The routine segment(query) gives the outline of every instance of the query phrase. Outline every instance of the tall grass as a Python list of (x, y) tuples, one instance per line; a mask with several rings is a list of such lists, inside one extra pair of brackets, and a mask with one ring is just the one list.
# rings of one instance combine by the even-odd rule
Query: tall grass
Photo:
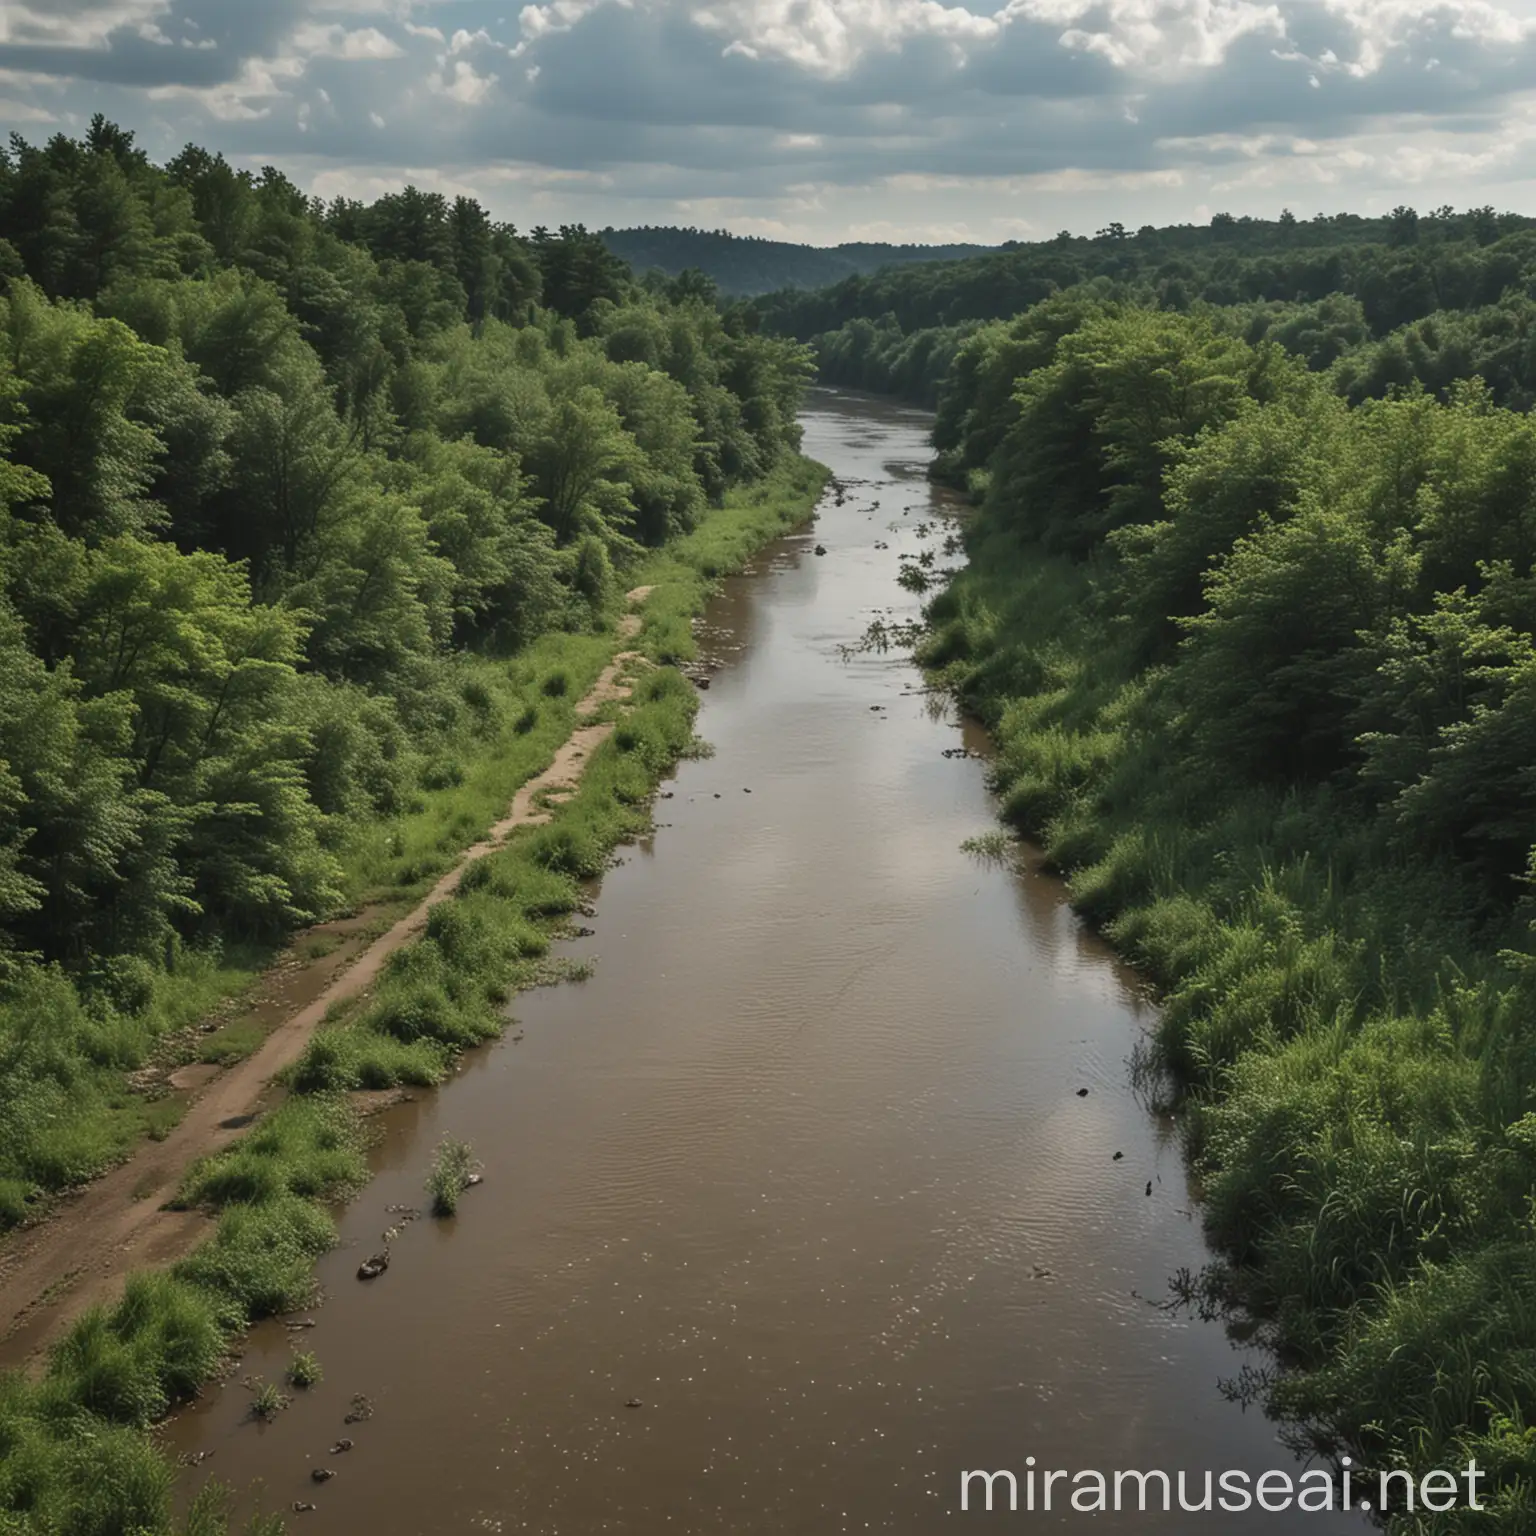
[(434, 1215), (450, 1216), (456, 1213), (460, 1198), (475, 1177), (479, 1166), (468, 1143), (446, 1138), (436, 1149), (426, 1183)]
[(992, 727), (999, 747), (993, 770), (1003, 815), (1067, 875), (1077, 908), (1150, 975), (1163, 996), (1153, 1055), (1183, 1088), (1185, 1137), (1205, 1194), (1205, 1223), (1220, 1256), (1199, 1286), (1247, 1317), (1286, 1365), (1269, 1390), (1270, 1409), (1305, 1426), (1313, 1443), (1419, 1471), (1478, 1462), (1492, 1483), (1485, 1515), (1392, 1516), (1400, 1532), (1536, 1531), (1536, 976), (1508, 954), (1530, 948), (1516, 915), (1493, 927), (1450, 869), (1393, 843), (1326, 786), (1285, 791), (1251, 786), (1203, 761), (1183, 738), (1161, 675), (1141, 670), (1102, 603), (1094, 564), (1069, 564), (986, 530), (973, 538), (972, 565), (932, 605), (920, 659)]

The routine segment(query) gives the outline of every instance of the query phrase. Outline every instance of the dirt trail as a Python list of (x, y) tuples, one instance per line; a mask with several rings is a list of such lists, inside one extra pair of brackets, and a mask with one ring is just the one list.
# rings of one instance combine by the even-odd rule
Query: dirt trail
[[(471, 846), (418, 904), (378, 938), (356, 952), (356, 961), (338, 973), (335, 955), (310, 962), (330, 978), (304, 1006), (284, 1016), (253, 1054), (216, 1075), (202, 1087), (177, 1125), (161, 1142), (145, 1142), (124, 1162), (61, 1203), (46, 1221), (19, 1233), (0, 1255), (0, 1367), (30, 1362), (59, 1330), (94, 1304), (113, 1299), (130, 1271), (175, 1262), (205, 1236), (210, 1221), (199, 1212), (168, 1210), (162, 1206), (193, 1162), (235, 1141), (261, 1112), (273, 1077), (296, 1060), (333, 1004), (367, 991), (390, 955), (423, 930), (430, 908), (454, 892), (469, 864), (498, 848), (515, 829), (549, 821), (548, 799), (574, 790), (592, 752), (613, 731), (611, 723), (579, 724), (544, 771), (518, 789), (507, 813), (481, 841)], [(617, 654), (581, 703), (578, 718), (630, 693), (621, 675), (639, 657), (628, 651)], [(638, 634), (640, 617), (632, 612), (619, 621), (621, 638)], [(632, 607), (642, 603), (653, 588), (640, 587), (627, 594)]]

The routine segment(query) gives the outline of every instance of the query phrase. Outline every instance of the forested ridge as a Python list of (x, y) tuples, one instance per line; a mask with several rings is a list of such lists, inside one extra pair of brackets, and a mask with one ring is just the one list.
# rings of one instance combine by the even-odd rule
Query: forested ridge
[[(939, 384), (935, 474), (967, 489), (979, 508), (965, 533), (970, 562), (931, 603), (921, 659), (994, 729), (1003, 813), (1069, 875), (1075, 904), (1154, 980), (1163, 995), (1152, 1060), (1169, 1073), (1220, 1261), (1177, 1286), (1185, 1301), (1246, 1319), (1279, 1367), (1237, 1383), (1291, 1424), (1297, 1442), (1371, 1467), (1484, 1468), (1487, 1512), (1395, 1513), (1394, 1530), (1527, 1532), (1536, 1520), (1536, 957), (1530, 882), (1536, 870), (1536, 428), (1531, 419), (1530, 232), (1395, 254), (1418, 267), (1509, 274), (1461, 290), (1493, 307), (1427, 314), (1379, 339), (1357, 295), (1317, 293), (1258, 327), (1253, 294), (1171, 308), (1143, 290), (1092, 282), (1052, 295), (959, 341)], [(1297, 328), (1332, 311), (1363, 329), (1353, 348), (1309, 354)], [(1462, 350), (1415, 351), (1418, 339), (1475, 336)], [(1357, 273), (1383, 257), (1360, 245)], [(1413, 362), (1393, 378), (1386, 356)]]
[(452, 802), (425, 847), (412, 845), (410, 816), (430, 793), (475, 788), (474, 764), (568, 726), (572, 704), (543, 673), (588, 667), (578, 637), (606, 629), (636, 559), (696, 525), (710, 504), (793, 463), (805, 353), (723, 317), (707, 285), (641, 284), (580, 227), (520, 234), (471, 201), (406, 190), (369, 205), (311, 200), (274, 168), (252, 176), (195, 147), (156, 167), (123, 130), (98, 118), (83, 140), (14, 141), (0, 160), (0, 1002), (0, 1221), (15, 1222), (38, 1192), (69, 1185), (101, 1165), (154, 1113), (114, 1086), (161, 1032), (214, 1000), (229, 955), (336, 910), (374, 884), (418, 883), (491, 819), (490, 807)]
[(955, 358), (969, 337), (988, 323), (1004, 321), (1058, 293), (1091, 291), (1102, 299), (1179, 313), (1205, 313), (1246, 341), (1274, 340), (1303, 359), (1352, 401), (1383, 395), (1390, 387), (1417, 380), (1438, 391), (1476, 372), (1503, 402), (1527, 408), (1536, 397), (1536, 220), (1486, 207), (1421, 213), (1403, 206), (1383, 219), (1344, 214), (1305, 221), (1216, 218), (1207, 226), (1103, 230), (1093, 237), (1058, 236), (1054, 241), (1012, 247), (989, 255), (852, 277), (820, 293), (785, 292), (762, 297), (753, 304), (767, 328), (813, 343), (824, 381), (892, 393), (932, 407)]

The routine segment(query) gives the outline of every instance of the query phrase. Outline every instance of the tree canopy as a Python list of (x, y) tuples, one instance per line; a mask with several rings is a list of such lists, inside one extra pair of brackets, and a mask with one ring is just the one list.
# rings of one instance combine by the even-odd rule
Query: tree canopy
[(474, 729), (484, 704), (459, 663), (468, 652), (502, 656), (549, 632), (606, 624), (618, 577), (643, 551), (688, 530), (733, 487), (774, 471), (799, 445), (794, 409), (811, 368), (804, 347), (756, 332), (722, 311), (709, 284), (640, 285), (598, 237), (577, 226), (521, 234), (473, 201), (408, 188), (369, 204), (311, 199), (274, 167), (252, 174), (195, 145), (157, 167), (122, 128), (98, 118), (83, 139), (13, 140), (0, 158), (0, 838), (0, 1052), (44, 974), (77, 992), (96, 1024), (18, 1062), (0, 1091), (0, 1115), (87, 1060), (99, 1021), (143, 1001), (120, 977), (194, 948), (278, 935), (333, 911), (340, 897), (339, 850), (360, 824), (396, 813), (434, 770), (442, 742)]

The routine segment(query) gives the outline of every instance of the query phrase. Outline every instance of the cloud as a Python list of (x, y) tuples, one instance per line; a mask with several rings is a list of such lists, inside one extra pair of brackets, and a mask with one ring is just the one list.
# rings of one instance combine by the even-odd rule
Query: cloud
[(327, 57), (354, 60), (383, 60), (401, 58), (405, 52), (399, 44), (372, 26), (349, 30), (338, 24), (305, 23), (296, 29), (289, 41), (290, 48), (300, 57)]
[(1006, 24), (1006, 12), (984, 14), (930, 0), (722, 0), (692, 12), (693, 23), (729, 40), (728, 46), (746, 51), (751, 58), (778, 57), (818, 75), (845, 75), (871, 52), (897, 49), (910, 38), (930, 38), (969, 45), (995, 39)]
[(1017, 237), (1019, 230), (1184, 219), (1202, 205), (1273, 214), (1281, 204), (1524, 200), (1536, 99), (1536, 0), (555, 0), (515, 7), (500, 0), (8, 0), (0, 15), (0, 128), (78, 130), (98, 108), (120, 119), (161, 155), (194, 138), (248, 162), (302, 166), (311, 184), (392, 185), (427, 175), (472, 190), (519, 222), (578, 217), (590, 222), (713, 221), (835, 240), (845, 228), (965, 231), (968, 239)]
[(498, 82), (498, 76), (491, 73), (480, 75), (469, 61), (459, 59), (453, 63), (452, 68), (446, 79), (434, 81), (434, 88), (443, 95), (465, 106), (477, 106), (487, 99)]

